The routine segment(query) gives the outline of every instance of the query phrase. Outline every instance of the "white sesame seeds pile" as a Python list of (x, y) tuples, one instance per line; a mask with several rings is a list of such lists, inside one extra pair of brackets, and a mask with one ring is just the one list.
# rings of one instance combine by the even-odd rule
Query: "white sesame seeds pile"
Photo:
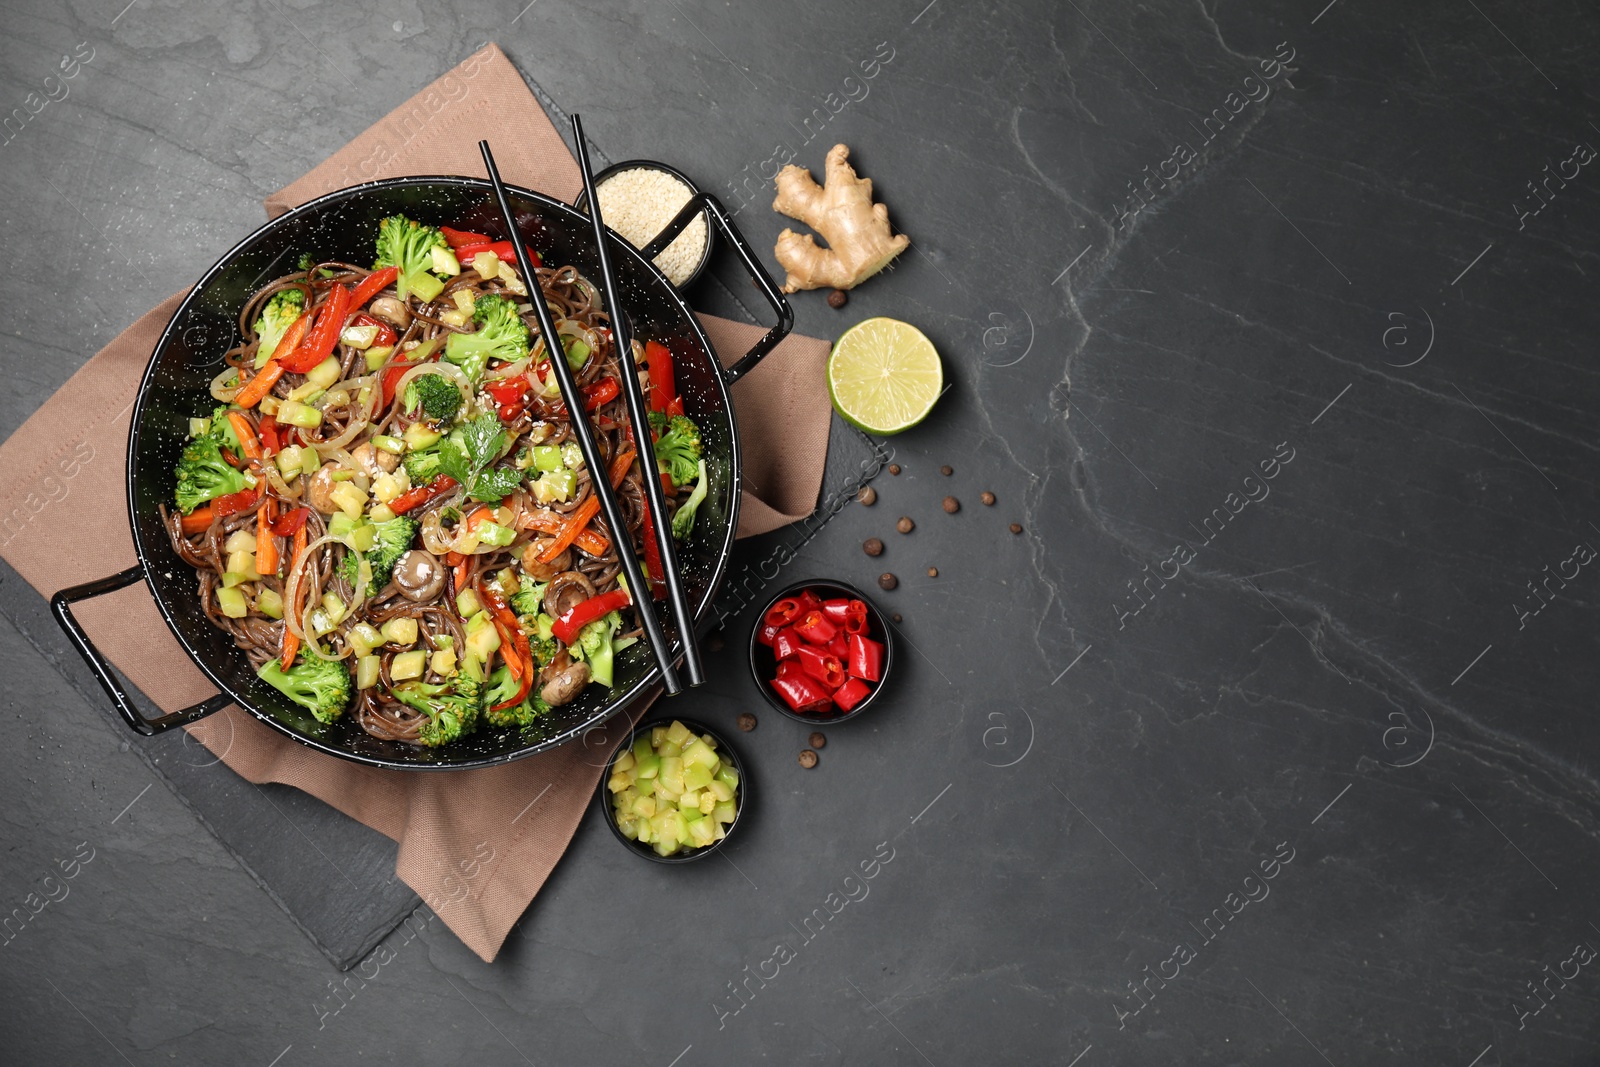
[[(633, 168), (608, 177), (596, 190), (605, 223), (636, 247), (643, 247), (665, 227), (694, 194), (689, 187), (669, 173), (649, 168)], [(653, 262), (675, 286), (687, 280), (701, 261), (707, 242), (706, 218), (703, 214), (691, 222), (685, 229)]]

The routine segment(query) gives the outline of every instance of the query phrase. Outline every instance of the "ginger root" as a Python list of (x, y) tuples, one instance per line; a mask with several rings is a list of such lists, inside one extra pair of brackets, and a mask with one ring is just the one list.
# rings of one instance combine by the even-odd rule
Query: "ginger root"
[(787, 273), (783, 291), (789, 294), (804, 289), (831, 288), (847, 291), (879, 271), (911, 243), (906, 235), (891, 235), (887, 209), (882, 203), (873, 203), (871, 179), (860, 179), (847, 161), (848, 147), (839, 143), (827, 153), (824, 185), (818, 186), (807, 169), (790, 163), (776, 177), (777, 194), (772, 208), (811, 227), (827, 241), (828, 247), (820, 247), (811, 236), (784, 229), (778, 237), (774, 256)]

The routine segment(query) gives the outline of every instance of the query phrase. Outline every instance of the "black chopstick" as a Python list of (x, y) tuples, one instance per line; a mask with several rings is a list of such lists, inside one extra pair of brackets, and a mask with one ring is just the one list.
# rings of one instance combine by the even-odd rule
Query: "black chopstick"
[(590, 472), (592, 491), (597, 494), (647, 640), (659, 666), (665, 691), (672, 696), (682, 691), (673, 662), (670, 646), (659, 622), (619, 504), (609, 482), (609, 470), (597, 446), (586, 412), (583, 396), (568, 365), (551, 313), (542, 293), (537, 274), (530, 261), (509, 200), (487, 140), (480, 140), (480, 147), (518, 265), (544, 339), (548, 362), (555, 372), (584, 460)]
[(632, 349), (626, 313), (622, 308), (608, 250), (610, 242), (603, 221), (580, 116), (574, 114), (571, 119), (578, 162), (584, 183), (585, 198), (593, 226), (606, 305), (622, 372), (623, 391), (639, 451), (644, 492), (654, 531), (664, 574), (659, 576), (665, 584), (676, 627), (684, 645), (684, 668), (688, 686), (699, 686), (705, 682), (703, 663), (696, 635), (693, 610), (682, 582), (665, 497), (658, 475), (653, 441)]

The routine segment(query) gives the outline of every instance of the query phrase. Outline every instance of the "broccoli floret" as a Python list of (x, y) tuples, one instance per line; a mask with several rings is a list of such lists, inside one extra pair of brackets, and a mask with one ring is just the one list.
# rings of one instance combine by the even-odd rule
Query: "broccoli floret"
[(477, 385), (491, 357), (508, 362), (524, 359), (530, 352), (530, 335), (512, 300), (498, 295), (489, 295), (476, 299), (472, 318), (478, 325), (477, 331), (471, 334), (451, 333), (446, 343), (445, 358), (462, 369), (472, 383)]
[(541, 668), (548, 665), (555, 657), (560, 650), (561, 645), (554, 637), (546, 639), (530, 638), (530, 649), (536, 661)]
[(254, 485), (253, 476), (231, 466), (222, 457), (214, 426), (212, 431), (191, 441), (184, 449), (176, 466), (177, 481), (175, 499), (180, 510), (187, 514), (209, 501), (218, 497), (240, 492)]
[(419, 406), (426, 417), (440, 424), (447, 424), (454, 419), (462, 404), (461, 392), (455, 384), (441, 374), (428, 373), (417, 376), (407, 385), (404, 395), (405, 412), (409, 415), (415, 413)]
[[(369, 594), (375, 593), (386, 586), (399, 559), (410, 547), (420, 527), (418, 521), (407, 516), (398, 516), (392, 519), (374, 524), (375, 536), (372, 548), (364, 554), (371, 568), (371, 583), (367, 590)], [(341, 566), (341, 574), (353, 587), (357, 578), (357, 568), (354, 555), (348, 551)]]
[(304, 291), (298, 288), (287, 288), (278, 291), (267, 302), (256, 322), (254, 328), (259, 342), (255, 362), (255, 368), (263, 368), (285, 334), (304, 311), (305, 301)]
[(258, 677), (310, 711), (320, 723), (331, 723), (338, 719), (348, 704), (352, 695), (352, 677), (343, 661), (301, 656), (286, 673), (277, 659), (271, 660), (257, 671)]
[(675, 485), (680, 486), (688, 484), (696, 475), (698, 462), (702, 453), (701, 435), (698, 426), (686, 416), (679, 415), (670, 417), (667, 429), (655, 443), (655, 453), (658, 461), (670, 475)]
[(229, 405), (216, 407), (210, 418), (209, 433), (217, 442), (219, 447), (227, 449), (237, 457), (243, 457), (243, 447), (228, 417)]
[(525, 583), (509, 600), (509, 606), (516, 615), (525, 617), (538, 615), (542, 609), (540, 605), (548, 583)]
[(453, 741), (475, 729), (482, 707), (482, 687), (468, 675), (460, 675), (447, 685), (436, 685), (419, 682), (408, 683), (391, 689), (391, 693), (397, 700), (428, 715), (430, 719), (420, 727), (418, 740), (426, 747), (436, 747)]
[(515, 696), (521, 684), (512, 678), (508, 667), (502, 665), (492, 673), (484, 690), (483, 707), (483, 716), (490, 725), (501, 727), (530, 725), (535, 719), (549, 711), (549, 705), (534, 691), (515, 706), (498, 711), (492, 710), (496, 705), (506, 702)]
[(668, 422), (668, 416), (663, 412), (652, 410), (647, 413), (647, 421), (652, 430), (659, 434), (665, 432)]
[(708, 491), (708, 475), (705, 460), (701, 459), (697, 465), (697, 484), (687, 500), (679, 506), (672, 519), (672, 531), (674, 539), (681, 540), (687, 538), (693, 527), (697, 509), (706, 498)]
[(400, 215), (382, 219), (376, 245), (378, 256), (374, 269), (394, 266), (398, 268), (396, 287), (398, 297), (403, 301), (413, 292), (424, 302), (434, 300), (442, 290), (444, 283), (429, 273), (434, 264), (432, 252), (437, 248), (449, 253), (449, 245), (440, 230), (420, 224)]
[(621, 617), (619, 612), (614, 611), (585, 625), (579, 632), (577, 643), (569, 648), (571, 654), (586, 661), (590, 667), (591, 679), (610, 688), (613, 683), (614, 650), (612, 638), (621, 627)]
[(429, 484), (442, 472), (440, 468), (441, 454), (437, 448), (420, 451), (408, 452), (404, 457), (403, 463), (411, 484), (416, 487)]

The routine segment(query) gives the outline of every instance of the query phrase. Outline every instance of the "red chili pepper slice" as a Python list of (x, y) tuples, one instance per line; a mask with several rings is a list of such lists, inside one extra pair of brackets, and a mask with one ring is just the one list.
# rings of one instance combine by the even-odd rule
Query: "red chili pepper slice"
[(799, 663), (804, 672), (821, 683), (831, 692), (844, 683), (846, 675), (842, 661), (826, 651), (804, 645), (799, 651)]
[(353, 292), (350, 305), (353, 308), (362, 308), (384, 289), (395, 283), (398, 276), (398, 267), (390, 266), (373, 272), (360, 282)]
[(651, 388), (649, 400), (651, 410), (666, 412), (671, 402), (677, 398), (672, 353), (666, 345), (656, 341), (648, 341), (645, 346), (645, 351)]
[(456, 487), (459, 483), (448, 475), (439, 474), (428, 485), (411, 489), (394, 500), (388, 506), (397, 514), (402, 514)]
[(792, 709), (798, 712), (807, 712), (818, 711), (828, 708), (833, 702), (832, 695), (814, 680), (802, 673), (772, 678), (769, 683)]
[(810, 589), (804, 589), (796, 595), (796, 599), (800, 602), (802, 609), (802, 614), (807, 611), (821, 608), (822, 600)]
[(297, 533), (305, 526), (310, 514), (310, 508), (303, 506), (295, 508), (274, 520), (271, 526), (274, 535), (289, 537)]
[(802, 643), (792, 627), (785, 626), (777, 630), (774, 635), (771, 646), (776, 657), (780, 661), (787, 660), (797, 655)]
[(819, 608), (807, 611), (794, 625), (793, 629), (802, 639), (811, 644), (826, 646), (838, 631)]
[(776, 673), (776, 677), (782, 678), (804, 673), (800, 665), (797, 657), (783, 660), (778, 663)]
[(756, 639), (759, 643), (771, 648), (774, 642), (774, 638), (781, 628), (765, 622), (757, 629)]
[(850, 654), (848, 662), (848, 674), (867, 681), (876, 682), (881, 680), (884, 646), (878, 642), (858, 634), (849, 635)]
[(851, 677), (832, 694), (832, 700), (842, 711), (849, 712), (872, 692), (871, 688), (859, 678)]
[[(458, 259), (465, 267), (476, 255), (486, 252), (492, 252), (503, 262), (516, 266), (516, 256), (513, 244), (508, 240), (503, 241), (485, 241), (459, 246), (455, 250)], [(537, 268), (543, 265), (541, 256), (530, 247), (524, 245), (532, 266)]]
[(848, 661), (849, 651), (846, 632), (841, 631), (830, 641), (826, 647), (829, 654), (837, 657), (843, 662)]
[(595, 596), (568, 609), (552, 626), (552, 635), (564, 644), (571, 645), (585, 625), (629, 604), (631, 600), (626, 590), (618, 589)]
[(795, 621), (802, 613), (801, 601), (792, 597), (786, 597), (779, 600), (768, 609), (764, 620), (767, 624), (782, 627)]

